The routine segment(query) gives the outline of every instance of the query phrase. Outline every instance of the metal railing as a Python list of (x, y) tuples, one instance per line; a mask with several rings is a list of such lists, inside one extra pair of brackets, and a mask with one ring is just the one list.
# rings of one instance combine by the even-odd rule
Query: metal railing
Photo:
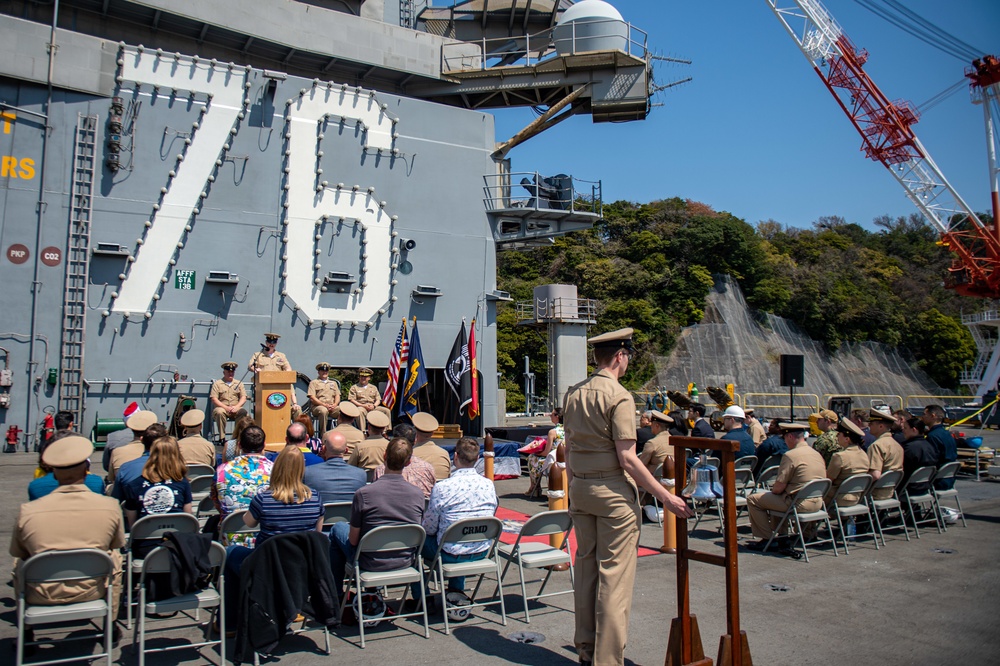
[[(819, 411), (820, 407), (820, 395), (810, 393), (795, 393), (794, 398), (795, 403), (793, 407), (788, 401), (789, 395), (785, 393), (769, 393), (749, 392), (743, 395), (743, 409), (752, 408), (756, 410), (766, 409), (770, 413), (775, 411), (779, 414), (792, 412), (797, 414), (801, 410), (806, 410), (806, 417), (811, 413)], [(765, 398), (764, 402), (758, 401)]]
[(904, 409), (918, 408), (922, 408), (930, 404), (950, 404), (954, 406), (961, 406), (966, 403), (972, 402), (976, 400), (976, 396), (958, 395), (934, 395), (913, 394), (905, 396)]
[(821, 404), (825, 406), (829, 404), (830, 399), (836, 397), (850, 397), (853, 402), (864, 403), (865, 399), (869, 399), (866, 407), (874, 407), (876, 401), (881, 401), (882, 403), (891, 407), (893, 412), (904, 408), (904, 402), (902, 397), (898, 395), (882, 394), (859, 394), (844, 392), (842, 393), (831, 393), (823, 394)]
[(531, 301), (516, 303), (516, 317), (518, 323), (525, 321), (596, 321), (598, 306), (598, 301), (594, 299), (576, 298), (557, 298), (553, 299), (535, 299)]
[[(556, 56), (594, 52), (619, 51), (636, 58), (644, 60), (648, 58), (648, 37), (645, 32), (629, 23), (613, 19), (597, 19), (584, 22), (571, 22), (530, 35), (494, 38), (444, 44), (441, 53), (443, 72), (466, 71), (483, 71), (497, 67), (531, 67)], [(608, 30), (605, 34), (593, 34), (595, 25), (607, 24)]]
[(963, 314), (961, 317), (961, 323), (967, 325), (988, 322), (995, 322), (1000, 321), (1000, 311), (996, 310), (989, 310), (968, 315)]
[(514, 172), (484, 176), (485, 204), (487, 209), (492, 211), (508, 209), (557, 210), (603, 215), (602, 185), (600, 181), (588, 181), (562, 174), (546, 177), (536, 172)]

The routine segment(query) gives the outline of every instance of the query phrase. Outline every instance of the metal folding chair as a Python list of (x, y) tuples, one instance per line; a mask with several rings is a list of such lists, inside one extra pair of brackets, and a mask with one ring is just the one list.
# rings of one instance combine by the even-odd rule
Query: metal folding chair
[(345, 522), (350, 521), (352, 502), (337, 502), (333, 503), (324, 503), (324, 513), (323, 532), (328, 533), (333, 524), (340, 522)]
[[(364, 590), (370, 588), (387, 588), (393, 586), (404, 586), (404, 591), (400, 601), (400, 612), (393, 616), (395, 619), (422, 616), (426, 638), (430, 638), (428, 619), (426, 608), (426, 597), (421, 550), (426, 535), (422, 526), (413, 524), (376, 527), (362, 536), (356, 548), (353, 561), (348, 563), (348, 572), (353, 579), (347, 593), (354, 589), (355, 607), (360, 634), (360, 647), (365, 649), (365, 622), (361, 600)], [(375, 555), (389, 551), (398, 551), (408, 549), (415, 549), (413, 562), (409, 565), (388, 571), (371, 572), (362, 570), (359, 564), (360, 557), (364, 554)], [(419, 583), (420, 595), (420, 610), (410, 613), (403, 613), (402, 609), (404, 605), (412, 583)], [(341, 617), (349, 595), (345, 594), (341, 602)]]
[(746, 455), (734, 461), (734, 469), (751, 469), (751, 480), (752, 478), (752, 473), (756, 466), (759, 459), (754, 455)]
[[(747, 496), (749, 492), (753, 487), (753, 482), (752, 465), (752, 466), (734, 469), (734, 478), (735, 494), (734, 503), (736, 510), (736, 520), (738, 521), (741, 511), (745, 511), (747, 507)], [(722, 535), (724, 531), (723, 511), (724, 507), (723, 498), (716, 498), (715, 502), (715, 506), (719, 520), (719, 531)], [(748, 456), (748, 458), (754, 458), (754, 456)]]
[(246, 510), (239, 510), (231, 513), (226, 516), (221, 520), (219, 530), (219, 536), (221, 543), (225, 546), (232, 545), (230, 539), (230, 534), (256, 534), (259, 530), (259, 526), (255, 527), (250, 527), (245, 524), (243, 517), (247, 512)]
[[(444, 615), (445, 633), (450, 634), (446, 584), (445, 579), (457, 577), (479, 576), (468, 605), (462, 608), (481, 607), (500, 604), (502, 623), (506, 627), (506, 613), (503, 595), (499, 595), (499, 599), (480, 602), (476, 602), (476, 596), (484, 579), (487, 574), (494, 574), (499, 582), (501, 576), (500, 559), (497, 554), (499, 539), (503, 531), (503, 522), (491, 516), (487, 517), (460, 519), (451, 524), (439, 538), (438, 548), (433, 560), (426, 563), (432, 574), (440, 596)], [(486, 555), (480, 559), (455, 563), (444, 563), (442, 559), (445, 543), (465, 543), (480, 541), (489, 541)]]
[[(219, 645), (219, 666), (223, 666), (225, 661), (225, 646), (224, 577), (222, 573), (226, 557), (226, 548), (213, 541), (209, 554), (214, 573), (212, 582), (204, 590), (160, 600), (147, 600), (148, 576), (152, 574), (167, 573), (172, 569), (169, 551), (162, 547), (154, 549), (142, 562), (139, 585), (139, 615), (136, 630), (138, 648), (139, 666), (144, 666), (146, 653)], [(148, 616), (172, 614), (182, 612), (192, 620), (191, 624), (178, 625), (173, 620), (169, 626), (157, 631), (162, 631), (201, 625), (205, 633), (203, 642), (174, 644), (156, 648), (146, 648), (147, 620)], [(201, 609), (212, 609), (207, 622), (200, 623), (197, 616), (191, 616), (186, 611), (197, 611)], [(211, 640), (212, 619), (215, 615), (218, 619), (219, 635), (218, 640)]]
[(204, 526), (210, 516), (219, 515), (219, 511), (216, 507), (214, 502), (211, 497), (205, 497), (198, 501), (195, 514), (202, 526)]
[(134, 523), (131, 528), (127, 545), (126, 568), (126, 583), (125, 588), (127, 612), (127, 628), (132, 630), (133, 614), (133, 605), (132, 596), (136, 585), (135, 578), (141, 571), (144, 560), (135, 558), (133, 550), (136, 542), (154, 539), (161, 540), (169, 533), (177, 531), (195, 533), (200, 531), (201, 525), (195, 515), (184, 513), (168, 513), (145, 516)]
[[(884, 546), (886, 545), (884, 530), (902, 527), (906, 540), (910, 541), (901, 502), (896, 491), (896, 487), (902, 478), (902, 470), (894, 470), (883, 473), (872, 485), (867, 496), (871, 512), (872, 520)], [(892, 526), (882, 526), (882, 513), (887, 519), (891, 511), (898, 511), (901, 524)], [(874, 497), (877, 491), (892, 488), (892, 496), (881, 500)]]
[[(799, 491), (795, 493), (787, 510), (782, 513), (778, 525), (773, 529), (770, 537), (763, 550), (765, 553), (773, 540), (778, 536), (783, 525), (790, 520), (794, 520), (798, 540), (802, 547), (804, 556), (808, 564), (808, 557), (807, 546), (825, 543), (831, 543), (836, 557), (838, 554), (835, 539), (826, 506), (822, 499), (828, 491), (831, 485), (830, 479), (816, 479), (805, 484)], [(802, 523), (821, 523), (825, 523), (830, 537), (825, 539), (817, 538), (806, 543), (802, 528)], [(798, 511), (797, 505), (804, 500), (819, 498), (821, 505), (820, 509), (812, 512), (802, 513)], [(778, 515), (773, 511), (767, 511), (771, 515)]]
[[(874, 481), (870, 474), (864, 473), (850, 476), (841, 483), (833, 499), (830, 509), (831, 514), (837, 521), (846, 555), (849, 553), (845, 523), (845, 518), (856, 518), (862, 516), (869, 517), (870, 511), (868, 500), (868, 495)], [(872, 537), (877, 550), (879, 549), (878, 538), (875, 529), (874, 522), (868, 521), (869, 530), (865, 532), (856, 531), (852, 539), (868, 536)], [(843, 498), (848, 495), (860, 495), (859, 499), (856, 503), (843, 506)], [(854, 527), (858, 528), (857, 519)]]
[[(574, 592), (573, 588), (545, 594), (544, 590), (553, 572), (553, 567), (560, 565), (568, 565), (571, 581), (574, 582), (574, 571), (569, 550), (569, 534), (572, 528), (572, 518), (567, 510), (540, 512), (525, 522), (514, 544), (499, 544), (498, 553), (506, 562), (493, 597), (502, 593), (503, 580), (511, 563), (516, 563), (518, 571), (526, 623), (530, 623), (529, 601)], [(525, 569), (538, 569), (547, 568), (547, 572), (536, 595), (529, 596), (526, 589)], [(556, 548), (547, 543), (525, 540), (530, 537), (557, 535), (562, 534), (562, 547)]]
[[(103, 638), (104, 651), (98, 654), (89, 654), (74, 658), (65, 658), (46, 661), (30, 662), (31, 666), (106, 658), (108, 666), (112, 665), (113, 609), (113, 590), (114, 562), (106, 552), (96, 549), (76, 549), (63, 551), (50, 551), (36, 554), (20, 564), (15, 577), (15, 594), (17, 602), (17, 632), (15, 666), (22, 666), (24, 662), (24, 650), (26, 646), (57, 642), (56, 639), (45, 640), (26, 640), (26, 630), (31, 627), (68, 622), (91, 621), (103, 618), (103, 629), (100, 633), (57, 639), (59, 642), (73, 640), (91, 640), (96, 637)], [(90, 580), (104, 581), (105, 593), (103, 598), (91, 601), (53, 605), (36, 605), (26, 603), (28, 586), (44, 583)]]
[(201, 476), (209, 476), (214, 477), (217, 469), (209, 465), (195, 464), (191, 464), (187, 466), (187, 479), (192, 480)]
[[(953, 488), (945, 490), (941, 490), (933, 489), (933, 493), (937, 502), (939, 513), (942, 513), (941, 520), (944, 529), (947, 530), (947, 525), (944, 519), (943, 512), (941, 512), (941, 499), (954, 498), (963, 526), (967, 528), (967, 523), (960, 502), (957, 489)], [(960, 469), (961, 463), (956, 461), (943, 464), (938, 469), (934, 477), (935, 481), (941, 480), (954, 479)]]
[(215, 479), (214, 475), (209, 475), (191, 476), (189, 471), (189, 481), (191, 488), (193, 503), (199, 503), (203, 498), (208, 497), (212, 487), (215, 483)]
[[(919, 525), (933, 522), (939, 534), (942, 533), (940, 516), (937, 503), (932, 484), (935, 478), (936, 468), (931, 466), (925, 466), (918, 469), (913, 472), (905, 485), (900, 491), (901, 497), (905, 500), (910, 518), (917, 538), (921, 538), (919, 532)], [(928, 484), (928, 489), (919, 494), (914, 494), (912, 486), (922, 483)], [(922, 510), (925, 506), (929, 509), (931, 516), (926, 518), (919, 518), (917, 512), (918, 507)]]
[(757, 478), (755, 482), (756, 490), (760, 492), (769, 492), (774, 483), (780, 470), (780, 465), (773, 465), (764, 468), (764, 469)]

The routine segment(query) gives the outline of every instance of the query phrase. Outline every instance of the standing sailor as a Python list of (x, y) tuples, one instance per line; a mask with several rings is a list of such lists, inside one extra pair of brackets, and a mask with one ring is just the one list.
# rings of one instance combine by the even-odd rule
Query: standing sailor
[[(276, 351), (276, 346), (280, 335), (273, 333), (265, 333), (265, 342), (261, 350), (255, 353), (248, 364), (248, 369), (256, 375), (262, 371), (294, 371), (285, 355), (281, 352)], [(289, 387), (291, 407), (291, 420), (295, 420), (301, 413), (301, 409), (298, 404), (294, 384)]]
[(234, 378), (234, 373), (237, 367), (237, 362), (228, 361), (221, 364), (223, 372), (223, 377), (214, 381), (210, 390), (210, 401), (212, 408), (212, 417), (217, 429), (217, 436), (220, 441), (225, 441), (227, 421), (235, 421), (247, 415), (247, 411), (243, 408), (248, 398), (243, 382)]
[(633, 353), (631, 327), (597, 336), (589, 341), (594, 345), (595, 374), (570, 389), (565, 398), (564, 421), (566, 436), (566, 460), (570, 507), (578, 542), (575, 583), (575, 643), (581, 664), (623, 665), (637, 557), (637, 544), (641, 519), (637, 490), (631, 478), (657, 498), (666, 509), (682, 518), (692, 515), (683, 499), (668, 492), (652, 475), (635, 454), (636, 430), (633, 396), (618, 383), (626, 372)]

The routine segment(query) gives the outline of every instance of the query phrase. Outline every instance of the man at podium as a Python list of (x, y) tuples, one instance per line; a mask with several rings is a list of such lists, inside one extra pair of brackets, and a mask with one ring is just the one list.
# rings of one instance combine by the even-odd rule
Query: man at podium
[[(273, 333), (265, 333), (265, 342), (262, 346), (261, 351), (256, 352), (251, 358), (247, 368), (255, 374), (264, 371), (294, 371), (284, 353), (275, 350), (280, 335)], [(290, 385), (289, 389), (291, 404), (291, 419), (295, 420), (301, 413), (301, 409), (298, 404), (294, 385)], [(255, 395), (255, 399), (260, 397)]]

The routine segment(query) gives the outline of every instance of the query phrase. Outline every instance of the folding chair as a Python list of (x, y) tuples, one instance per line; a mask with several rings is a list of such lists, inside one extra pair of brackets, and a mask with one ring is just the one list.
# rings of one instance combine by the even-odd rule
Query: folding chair
[[(503, 531), (503, 522), (491, 516), (487, 517), (461, 519), (451, 524), (439, 538), (438, 548), (433, 560), (427, 563), (441, 597), (446, 634), (450, 634), (449, 618), (445, 579), (457, 577), (479, 576), (468, 606), (462, 608), (480, 607), (499, 604), (501, 609), (502, 623), (505, 627), (507, 623), (503, 594), (496, 600), (476, 602), (476, 595), (486, 575), (492, 573), (500, 580), (500, 559), (497, 555), (499, 539)], [(485, 557), (480, 559), (455, 563), (442, 563), (443, 544), (485, 541), (489, 541)]]
[(214, 477), (217, 469), (209, 465), (195, 464), (191, 464), (187, 466), (187, 479), (192, 480), (201, 476), (209, 476)]
[[(654, 495), (650, 495), (653, 502), (653, 505), (656, 511), (657, 521), (658, 525), (662, 526), (663, 510), (659, 502)], [(663, 471), (663, 465), (659, 464), (653, 472), (654, 478), (659, 482), (662, 477)]]
[[(430, 638), (428, 619), (426, 608), (426, 597), (421, 550), (426, 535), (422, 526), (413, 524), (376, 527), (362, 536), (356, 548), (353, 561), (348, 563), (348, 573), (353, 577), (349, 588), (355, 591), (355, 607), (360, 634), (360, 647), (365, 649), (365, 623), (361, 598), (364, 589), (396, 586), (404, 586), (404, 591), (400, 601), (400, 612), (395, 615), (394, 619), (422, 616), (426, 638)], [(363, 554), (374, 555), (389, 551), (399, 551), (407, 549), (415, 549), (414, 561), (409, 565), (388, 571), (371, 572), (362, 570), (359, 564), (359, 559)], [(404, 605), (412, 583), (419, 583), (420, 595), (420, 610), (410, 613), (403, 613), (402, 609)], [(349, 594), (345, 594), (341, 602), (341, 618)]]
[[(574, 592), (571, 584), (570, 589), (545, 594), (544, 590), (556, 565), (568, 565), (572, 584), (574, 580), (574, 571), (569, 550), (569, 534), (572, 528), (572, 518), (567, 510), (540, 512), (525, 522), (514, 544), (499, 544), (498, 554), (507, 561), (501, 574), (494, 597), (502, 593), (503, 580), (512, 562), (517, 564), (526, 622), (530, 624), (529, 601)], [(536, 596), (527, 595), (524, 569), (540, 569), (548, 569)], [(547, 536), (562, 533), (562, 547), (556, 548), (544, 542), (526, 541), (527, 537)]]
[[(90, 640), (96, 637), (103, 637), (103, 652), (78, 657), (35, 662), (30, 662), (31, 666), (88, 660), (106, 656), (108, 666), (112, 665), (113, 611), (113, 590), (114, 562), (106, 552), (96, 549), (76, 549), (63, 551), (50, 551), (37, 554), (22, 562), (15, 577), (15, 594), (17, 601), (17, 613), (16, 666), (24, 665), (24, 649), (26, 645), (35, 645), (55, 642), (55, 640), (26, 640), (27, 627), (85, 620), (92, 622), (103, 617), (104, 625), (102, 632), (78, 637), (60, 638), (59, 642), (73, 640)], [(36, 605), (26, 603), (28, 586), (42, 583), (90, 580), (104, 580), (105, 597), (91, 601), (53, 605)]]
[(772, 467), (780, 466), (780, 462), (783, 454), (775, 454), (768, 457), (764, 462), (762, 466), (762, 470), (766, 470)]
[(231, 513), (226, 516), (221, 520), (219, 528), (219, 536), (221, 543), (225, 546), (231, 545), (229, 534), (256, 534), (259, 530), (259, 526), (255, 527), (248, 527), (245, 523), (243, 517), (247, 512), (246, 510), (239, 510)]
[[(212, 583), (203, 590), (160, 600), (147, 600), (148, 578), (150, 574), (168, 573), (171, 569), (171, 561), (168, 549), (161, 547), (154, 549), (142, 562), (139, 585), (139, 615), (136, 630), (138, 640), (139, 666), (144, 666), (146, 653), (159, 652), (215, 645), (219, 645), (219, 666), (224, 666), (225, 658), (224, 576), (222, 572), (226, 557), (226, 548), (214, 541), (209, 552), (209, 557), (214, 571)], [(151, 615), (165, 615), (182, 612), (192, 620), (191, 624), (179, 625), (174, 621), (162, 630), (167, 630), (199, 625), (198, 617), (184, 612), (201, 609), (212, 609), (208, 621), (203, 626), (205, 636), (203, 642), (175, 644), (157, 648), (146, 648), (147, 617)], [(218, 616), (219, 640), (211, 640), (212, 616)]]
[[(874, 481), (870, 474), (864, 473), (850, 476), (841, 483), (832, 501), (831, 514), (837, 521), (846, 555), (849, 554), (844, 518), (855, 518), (859, 516), (868, 516), (870, 512), (868, 501), (868, 495)], [(872, 536), (877, 550), (879, 550), (878, 537), (875, 531), (874, 523), (868, 521), (869, 531), (863, 532), (855, 532), (852, 538), (859, 538), (865, 536)], [(842, 506), (843, 498), (848, 495), (860, 495), (859, 500), (854, 504)], [(854, 525), (857, 529), (857, 520)]]
[(214, 502), (211, 497), (205, 497), (198, 501), (195, 514), (202, 526), (204, 526), (210, 516), (219, 515), (219, 511), (216, 507)]
[(132, 630), (133, 612), (133, 604), (132, 597), (136, 583), (134, 579), (142, 571), (143, 559), (136, 559), (133, 552), (136, 542), (153, 539), (162, 540), (167, 533), (178, 531), (196, 533), (200, 531), (201, 525), (195, 515), (184, 513), (165, 513), (145, 516), (134, 523), (131, 528), (127, 545), (126, 574), (126, 583), (125, 588), (127, 612), (127, 628)]
[(189, 476), (189, 481), (191, 488), (193, 502), (198, 503), (204, 498), (208, 496), (215, 481), (214, 475)]
[[(798, 540), (802, 547), (804, 556), (808, 564), (808, 557), (807, 546), (829, 543), (833, 546), (835, 556), (838, 556), (835, 539), (826, 506), (823, 498), (832, 484), (831, 479), (816, 479), (805, 484), (799, 491), (795, 493), (787, 510), (782, 513), (778, 525), (773, 529), (770, 537), (762, 552), (765, 552), (780, 532), (781, 527), (787, 522), (794, 520)], [(807, 543), (802, 530), (802, 523), (815, 523), (824, 522), (831, 537), (824, 539), (817, 538)], [(820, 509), (812, 512), (802, 513), (798, 511), (797, 505), (804, 500), (819, 498), (821, 505)], [(768, 515), (778, 515), (773, 511), (768, 511)]]
[[(934, 496), (937, 502), (939, 514), (941, 511), (941, 498), (954, 498), (963, 526), (967, 528), (967, 523), (960, 502), (957, 489), (953, 488), (945, 490), (937, 490), (932, 487)], [(935, 481), (941, 480), (954, 479), (962, 463), (956, 461), (947, 463), (939, 467), (934, 477)], [(942, 514), (942, 524), (947, 531), (947, 525)]]
[[(917, 539), (921, 538), (919, 532), (919, 524), (934, 523), (939, 534), (942, 533), (940, 516), (932, 484), (935, 477), (936, 468), (931, 466), (925, 466), (914, 471), (901, 491), (901, 496), (905, 499), (910, 518), (913, 524)], [(930, 518), (918, 518), (916, 507), (924, 508), (925, 506), (929, 508), (931, 514)], [(914, 494), (910, 487), (922, 483), (929, 484), (927, 490), (919, 494)]]
[(760, 492), (766, 492), (770, 490), (776, 479), (780, 469), (779, 465), (766, 466), (755, 481), (756, 490)]
[(323, 532), (328, 533), (333, 524), (340, 522), (345, 522), (350, 521), (352, 502), (337, 502), (333, 503), (324, 503), (324, 513)]
[[(734, 503), (736, 510), (736, 520), (738, 521), (741, 511), (745, 511), (747, 506), (747, 494), (753, 485), (752, 465), (752, 466), (734, 469), (734, 478), (735, 494)], [(715, 505), (719, 520), (719, 530), (720, 534), (724, 534), (724, 526), (723, 515), (724, 503), (723, 498), (716, 498)], [(744, 458), (756, 458), (753, 456), (748, 456)]]
[(747, 455), (735, 460), (734, 465), (735, 469), (750, 469), (752, 474), (752, 470), (755, 469), (758, 461), (758, 457), (754, 455)]
[[(872, 484), (867, 497), (870, 507), (872, 519), (884, 547), (885, 546), (884, 529), (891, 529), (902, 527), (906, 540), (910, 541), (901, 503), (896, 492), (896, 488), (902, 477), (902, 470), (893, 470), (883, 474)], [(885, 513), (886, 517), (893, 509), (899, 513), (900, 525), (883, 527), (881, 513)], [(892, 488), (892, 497), (877, 500), (874, 496), (878, 490), (888, 489)]]

